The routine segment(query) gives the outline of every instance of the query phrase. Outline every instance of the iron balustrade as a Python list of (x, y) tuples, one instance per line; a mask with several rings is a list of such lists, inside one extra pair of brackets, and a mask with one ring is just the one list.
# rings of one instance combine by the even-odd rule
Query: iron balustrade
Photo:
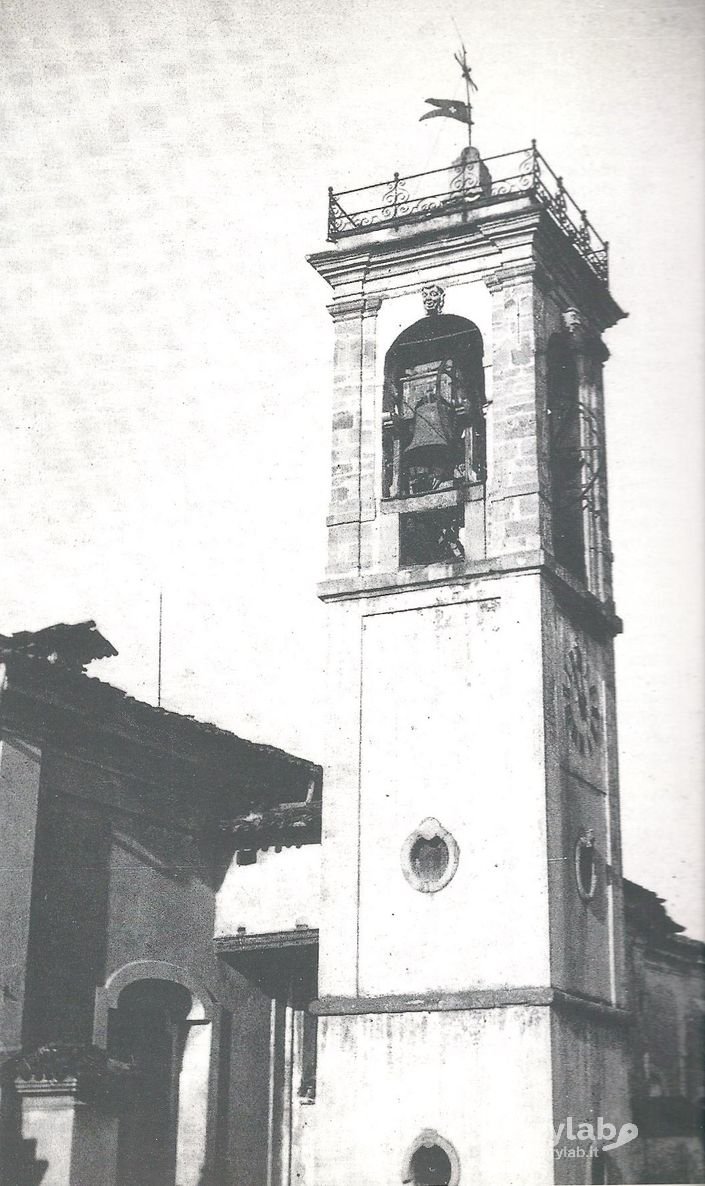
[(363, 233), (373, 228), (394, 227), (423, 220), (441, 214), (490, 204), (516, 196), (529, 195), (535, 197), (549, 213), (594, 273), (604, 284), (608, 283), (608, 242), (601, 238), (587, 217), (565, 188), (562, 178), (555, 173), (533, 142), (529, 148), (482, 159), (481, 164), (468, 159), (464, 153), (452, 166), (402, 177), (396, 172), (391, 180), (336, 193), (329, 187), (328, 224), (328, 240), (334, 242), (347, 236)]

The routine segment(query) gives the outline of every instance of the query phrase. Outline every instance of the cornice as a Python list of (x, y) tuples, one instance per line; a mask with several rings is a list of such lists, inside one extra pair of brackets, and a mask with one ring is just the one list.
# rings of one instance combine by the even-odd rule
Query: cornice
[(461, 261), (493, 290), (530, 275), (544, 292), (553, 292), (563, 308), (579, 306), (600, 332), (627, 316), (538, 199), (527, 193), (496, 201), (462, 212), (444, 213), (418, 224), (371, 229), (354, 240), (340, 240), (332, 249), (308, 256), (308, 261), (333, 288), (362, 293), (368, 284), (377, 284), (389, 291), (389, 279), (428, 269), (438, 275), (457, 266)]
[(570, 612), (598, 637), (610, 638), (621, 632), (623, 627), (611, 604), (602, 602), (576, 581), (543, 550), (516, 553), (484, 560), (442, 565), (421, 566), (384, 572), (358, 572), (328, 579), (318, 585), (318, 597), (325, 602), (359, 600), (401, 594), (416, 590), (472, 584), (480, 579), (495, 580), (511, 576), (541, 575)]
[(600, 1000), (583, 997), (552, 987), (521, 986), (514, 988), (499, 987), (451, 993), (427, 993), (399, 995), (361, 996), (333, 996), (321, 998), (310, 1005), (311, 1012), (319, 1016), (342, 1016), (430, 1012), (473, 1011), (515, 1007), (551, 1007), (585, 1015), (606, 1023), (622, 1026), (632, 1024), (632, 1014), (627, 1010)]

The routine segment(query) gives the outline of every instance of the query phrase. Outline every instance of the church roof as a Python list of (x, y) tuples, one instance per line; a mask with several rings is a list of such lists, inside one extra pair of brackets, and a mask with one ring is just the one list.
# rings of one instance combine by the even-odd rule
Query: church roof
[(94, 659), (110, 657), (118, 653), (91, 620), (73, 625), (61, 623), (35, 632), (23, 631), (10, 636), (0, 635), (0, 661), (7, 669), (0, 690), (3, 725), (40, 746), (56, 741), (66, 751), (100, 750), (102, 759), (138, 766), (153, 782), (190, 783), (200, 800), (205, 788), (214, 793), (236, 789), (238, 812), (250, 805), (258, 810), (284, 803), (306, 802), (314, 785), (320, 790), (321, 766), (271, 745), (249, 741), (220, 726), (135, 699), (119, 688), (87, 674), (84, 668)]

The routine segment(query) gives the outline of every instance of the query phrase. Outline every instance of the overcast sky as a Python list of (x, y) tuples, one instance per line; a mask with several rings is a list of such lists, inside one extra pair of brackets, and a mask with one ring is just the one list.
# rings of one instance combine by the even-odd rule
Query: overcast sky
[(462, 144), (462, 126), (440, 120), (418, 123), (425, 96), (458, 97), (463, 93), (452, 55), (462, 30), (478, 84), (475, 141), (486, 155), (523, 147), (533, 138), (611, 246), (612, 291), (631, 316), (608, 333), (607, 395), (609, 471), (617, 605), (626, 625), (617, 647), (624, 854), (626, 874), (658, 890), (691, 933), (705, 935), (702, 919), (703, 322), (703, 11), (701, 0), (440, 0), (348, 0), (344, 3), (244, 0), (3, 0), (0, 136), (0, 335), (2, 342), (2, 632), (94, 617), (121, 654), (91, 671), (149, 701), (156, 697), (158, 592), (165, 589), (163, 703), (321, 761), (325, 611), (314, 593), (324, 562), (332, 340), (327, 288), (303, 258), (325, 244), (327, 185), (341, 188), (447, 164)]

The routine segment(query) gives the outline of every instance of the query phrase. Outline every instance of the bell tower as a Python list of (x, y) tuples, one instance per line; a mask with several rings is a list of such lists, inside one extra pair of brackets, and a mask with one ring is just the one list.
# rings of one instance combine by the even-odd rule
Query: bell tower
[[(440, 1186), (544, 1186), (548, 1182), (634, 1180), (630, 1146), (611, 1151), (597, 1130), (597, 1117), (619, 1128), (629, 1116), (613, 638), (620, 628), (612, 600), (604, 437), (602, 332), (624, 316), (608, 289), (607, 248), (533, 144), (530, 149), (485, 160), (471, 147), (449, 168), (329, 197), (329, 247), (309, 260), (330, 286), (335, 342), (327, 573), (318, 593), (329, 606), (331, 723), (324, 812), (324, 911), (321, 923), (316, 1179), (330, 1186), (384, 1186), (404, 1182)], [(593, 1125), (595, 1138), (555, 1143), (554, 1130), (569, 1119)]]

